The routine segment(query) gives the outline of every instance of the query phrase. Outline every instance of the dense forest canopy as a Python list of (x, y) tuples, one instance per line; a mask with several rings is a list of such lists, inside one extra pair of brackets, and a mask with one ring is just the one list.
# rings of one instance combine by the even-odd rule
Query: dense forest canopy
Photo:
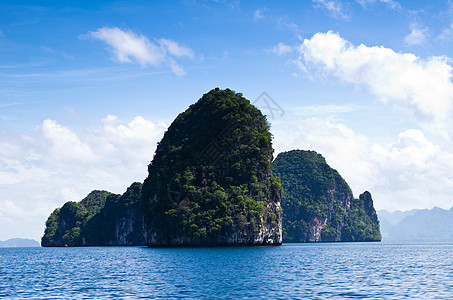
[[(379, 225), (370, 194), (366, 192), (357, 199), (354, 199), (351, 189), (338, 172), (330, 167), (321, 155), (313, 151), (294, 150), (280, 153), (273, 163), (273, 169), (274, 175), (280, 177), (283, 188), (282, 204), (283, 214), (283, 240), (287, 242), (324, 241), (357, 241), (380, 240)], [(321, 230), (319, 240), (314, 231), (318, 228)]]
[(268, 124), (262, 113), (240, 94), (227, 89), (223, 90), (215, 89), (204, 95), (200, 100), (178, 116), (171, 125), (158, 145), (153, 161), (148, 167), (149, 173), (143, 188), (143, 207), (150, 223), (155, 230), (158, 242), (163, 242), (170, 237), (182, 237), (189, 240), (210, 243), (222, 236), (227, 236), (234, 231), (257, 231), (262, 224), (263, 215), (277, 227), (279, 223), (279, 211), (271, 211), (268, 207), (269, 202), (279, 202), (281, 186), (277, 179), (272, 176), (270, 164), (273, 152)]
[(336, 170), (332, 169), (321, 155), (313, 151), (296, 150), (280, 153), (273, 163), (272, 135), (269, 130), (270, 125), (260, 111), (239, 93), (227, 89), (221, 90), (217, 88), (209, 92), (175, 119), (158, 145), (153, 160), (148, 166), (148, 175), (143, 184), (135, 182), (121, 196), (96, 189), (79, 202), (67, 202), (49, 216), (42, 242), (43, 246), (141, 245), (158, 246), (229, 245), (279, 244), (285, 242), (352, 241), (373, 241), (380, 240), (379, 224), (370, 192), (365, 192), (355, 199), (349, 186)]
[[(59, 209), (55, 209), (46, 222), (46, 227), (44, 235), (41, 242), (42, 246), (80, 246), (95, 245), (144, 244), (143, 230), (140, 226), (141, 222), (141, 215), (139, 211), (142, 184), (136, 182), (131, 185), (123, 195), (112, 194), (111, 192), (94, 190), (79, 202), (67, 202)], [(126, 230), (123, 232), (118, 232), (118, 228), (121, 223), (128, 222), (130, 217), (136, 220), (129, 220), (134, 224), (132, 230)]]

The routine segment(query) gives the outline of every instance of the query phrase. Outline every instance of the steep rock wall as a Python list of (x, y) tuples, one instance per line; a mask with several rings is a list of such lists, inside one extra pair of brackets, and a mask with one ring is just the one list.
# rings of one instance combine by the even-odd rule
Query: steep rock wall
[(215, 89), (206, 94), (196, 103), (176, 118), (157, 147), (155, 155), (148, 169), (149, 174), (143, 185), (143, 204), (147, 225), (148, 246), (223, 245), (281, 245), (281, 213), (280, 209), (281, 191), (280, 184), (272, 174), (270, 164), (273, 152), (268, 124), (260, 111), (241, 95), (230, 90)]
[(313, 151), (294, 150), (287, 152), (280, 153), (273, 163), (273, 171), (276, 176), (280, 177), (283, 188), (282, 204), (283, 210), (283, 242), (328, 242), (351, 241), (376, 241), (380, 240), (379, 224), (370, 193), (366, 192), (357, 199), (353, 198), (352, 192), (348, 185), (336, 170), (330, 168), (322, 156)]

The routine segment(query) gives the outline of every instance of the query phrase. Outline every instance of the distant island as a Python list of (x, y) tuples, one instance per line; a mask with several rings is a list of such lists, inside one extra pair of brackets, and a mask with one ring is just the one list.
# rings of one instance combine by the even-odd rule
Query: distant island
[(358, 199), (354, 198), (350, 187), (337, 171), (331, 168), (326, 162), (323, 156), (313, 151), (295, 150), (279, 154), (273, 164), (273, 174), (281, 179), (284, 192), (282, 200), (283, 216), (283, 242), (343, 242), (366, 241), (381, 241), (378, 217), (374, 208), (371, 194), (367, 191), (360, 195)]
[(56, 209), (48, 218), (44, 235), (41, 241), (42, 246), (78, 246), (145, 245), (156, 247), (259, 245), (279, 245), (284, 242), (380, 241), (379, 224), (370, 193), (365, 192), (357, 199), (353, 198), (350, 188), (337, 172), (329, 167), (322, 156), (312, 151), (296, 150), (280, 154), (274, 162), (270, 126), (263, 114), (238, 92), (216, 89), (209, 92), (175, 119), (158, 145), (153, 159), (148, 168), (148, 176), (143, 183), (133, 183), (122, 195), (96, 190), (79, 202), (68, 202)]
[(429, 209), (416, 209), (404, 212), (402, 211), (389, 212), (385, 210), (379, 210), (378, 214), (381, 221), (381, 229), (383, 241), (453, 241), (453, 207), (447, 210), (436, 207)]
[(13, 238), (5, 241), (0, 241), (0, 247), (40, 247), (40, 243), (32, 239), (18, 238)]

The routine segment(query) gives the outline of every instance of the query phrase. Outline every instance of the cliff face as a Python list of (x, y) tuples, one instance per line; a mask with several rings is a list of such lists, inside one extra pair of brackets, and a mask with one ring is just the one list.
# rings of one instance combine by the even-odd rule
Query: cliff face
[(370, 193), (365, 191), (358, 199), (354, 199), (350, 188), (337, 171), (329, 167), (322, 156), (313, 151), (292, 150), (288, 152), (280, 153), (273, 163), (273, 171), (276, 176), (280, 177), (283, 188), (282, 204), (283, 212), (283, 242), (314, 242), (337, 241), (377, 241), (381, 239), (379, 231), (379, 224)]
[(144, 245), (144, 228), (143, 215), (140, 209), (141, 192), (142, 184), (138, 183), (133, 183), (122, 196), (118, 195), (108, 197), (104, 207), (100, 211), (99, 213), (86, 222), (81, 233), (81, 245), (85, 246), (100, 245), (110, 245), (108, 246), (121, 245), (129, 246), (136, 245)]
[(280, 199), (281, 188), (277, 179), (271, 173), (272, 150), (270, 129), (263, 115), (241, 95), (229, 90), (215, 89), (204, 95), (199, 101), (177, 117), (171, 125), (158, 146), (153, 160), (148, 168), (149, 174), (143, 185), (143, 207), (146, 220), (147, 244), (151, 246), (226, 245), (254, 245), (258, 244), (277, 245), (281, 243), (281, 214)]
[[(354, 199), (350, 188), (337, 171), (329, 167), (322, 156), (312, 151), (296, 150), (279, 154), (272, 166), (273, 154), (269, 125), (260, 111), (241, 95), (230, 90), (215, 89), (209, 92), (175, 119), (158, 145), (153, 159), (148, 168), (148, 176), (143, 184), (133, 183), (122, 196), (103, 191), (94, 191), (80, 202), (68, 202), (49, 216), (41, 246), (92, 246), (115, 245), (144, 245), (162, 247), (216, 245), (280, 245), (283, 241), (290, 242), (357, 241), (380, 241), (379, 224), (370, 193), (366, 192)], [(280, 178), (284, 189), (283, 199)]]
[(45, 233), (41, 241), (41, 245), (45, 247), (54, 246), (87, 246), (120, 245), (144, 245), (143, 216), (140, 211), (141, 183), (133, 183), (123, 195), (117, 195), (104, 191), (93, 191), (88, 196), (78, 203), (74, 202), (66, 202), (61, 209), (56, 209), (49, 217), (46, 223), (46, 228)]

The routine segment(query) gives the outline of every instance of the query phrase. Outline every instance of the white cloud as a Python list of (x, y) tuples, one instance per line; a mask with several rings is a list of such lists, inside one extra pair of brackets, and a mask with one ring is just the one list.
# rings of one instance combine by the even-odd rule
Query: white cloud
[(356, 0), (361, 6), (365, 8), (368, 4), (379, 3), (384, 3), (392, 9), (397, 9), (401, 8), (401, 6), (397, 1), (391, 0)]
[(405, 36), (404, 41), (406, 45), (411, 46), (418, 45), (422, 44), (426, 42), (428, 29), (426, 27), (422, 27), (415, 23), (411, 23), (413, 24), (410, 24), (411, 33)]
[(77, 202), (81, 200), (81, 199), (85, 196), (78, 193), (77, 193), (75, 189), (70, 187), (65, 187), (61, 189), (61, 195), (65, 202), (71, 201), (73, 202)]
[(113, 52), (113, 59), (121, 63), (131, 63), (135, 61), (143, 66), (150, 65), (155, 66), (159, 66), (164, 63), (169, 63), (173, 71), (177, 70), (176, 75), (180, 76), (185, 74), (181, 66), (174, 67), (177, 64), (171, 56), (179, 58), (184, 57), (193, 58), (194, 54), (193, 50), (187, 47), (181, 45), (174, 41), (166, 39), (158, 39), (156, 44), (143, 35), (139, 35), (129, 30), (124, 31), (116, 27), (103, 27), (84, 36), (100, 40), (108, 44)]
[(377, 187), (383, 197), (389, 198), (387, 206), (393, 206), (393, 209), (422, 208), (431, 208), (436, 205), (445, 208), (453, 207), (453, 201), (449, 192), (453, 189), (453, 177), (451, 171), (453, 167), (453, 155), (449, 152), (450, 145), (447, 147), (440, 147), (427, 140), (425, 136), (421, 131), (412, 129), (404, 131), (400, 134), (396, 142), (384, 146), (374, 145), (371, 150), (371, 157), (373, 158), (375, 167), (380, 171), (381, 178), (385, 179), (384, 183)]
[(311, 116), (332, 115), (346, 113), (348, 113), (360, 110), (362, 108), (358, 105), (354, 104), (346, 104), (344, 105), (317, 105), (301, 106), (289, 108), (287, 110), (295, 115), (304, 116)]
[(43, 233), (45, 221), (52, 210), (68, 201), (79, 201), (93, 189), (103, 189), (116, 193), (122, 193), (133, 181), (143, 181), (147, 175), (147, 166), (151, 160), (157, 144), (166, 128), (165, 124), (148, 121), (139, 116), (126, 123), (118, 121), (117, 117), (109, 115), (102, 120), (97, 128), (80, 134), (54, 120), (44, 120), (33, 135), (8, 135), (3, 132), (0, 139), (0, 193), (2, 197), (0, 204), (0, 240), (8, 238), (17, 231), (18, 236), (31, 235), (27, 237), (38, 239)]
[[(22, 236), (38, 239), (43, 233), (45, 221), (51, 211), (65, 202), (80, 200), (93, 189), (104, 189), (116, 193), (122, 193), (131, 182), (143, 180), (147, 174), (147, 165), (151, 160), (157, 144), (166, 128), (165, 124), (152, 122), (138, 116), (127, 122), (120, 121), (117, 117), (108, 114), (96, 128), (77, 134), (72, 127), (60, 125), (56, 120), (45, 120), (32, 135), (8, 135), (3, 132), (0, 139), (0, 193), (2, 197), (0, 203), (0, 240), (15, 236)], [(276, 124), (272, 128), (276, 153), (297, 148), (315, 150), (322, 154), (333, 168), (337, 169), (350, 185), (356, 196), (366, 190), (371, 190), (377, 207), (392, 210), (438, 206), (446, 208), (452, 206), (451, 191), (453, 187), (453, 156), (448, 150), (452, 145), (437, 145), (428, 140), (420, 130), (407, 130), (401, 133), (394, 142), (384, 145), (372, 144), (369, 139), (341, 123), (326, 120), (326, 116), (321, 113), (316, 118), (286, 117), (287, 122)], [(312, 112), (328, 110), (335, 114), (349, 112), (359, 108), (353, 106), (311, 106)]]
[(178, 57), (187, 57), (193, 59), (195, 55), (193, 50), (187, 47), (180, 45), (176, 42), (171, 40), (165, 39), (160, 39), (158, 40), (157, 40), (161, 46), (165, 49), (172, 55)]
[(453, 156), (450, 151), (452, 144), (442, 145), (436, 145), (428, 140), (421, 131), (412, 129), (401, 132), (395, 141), (384, 145), (374, 144), (366, 137), (357, 133), (343, 124), (336, 122), (331, 122), (321, 118), (307, 118), (294, 117), (287, 118), (287, 122), (273, 126), (274, 142), (277, 153), (294, 149), (315, 150), (326, 158), (328, 164), (339, 172), (351, 187), (356, 197), (366, 189), (372, 193), (377, 209), (404, 210), (416, 208), (431, 208), (435, 206), (449, 208), (453, 206), (451, 195), (453, 188)]
[(369, 142), (366, 137), (358, 135), (350, 128), (340, 123), (331, 122), (319, 117), (312, 118), (288, 117), (285, 123), (273, 126), (272, 131), (274, 135), (274, 144), (277, 153), (294, 149), (312, 150), (316, 151), (324, 156), (331, 167), (337, 169), (350, 185), (356, 195), (370, 188), (373, 181), (378, 180), (376, 171), (368, 160), (369, 156)]
[(277, 21), (277, 24), (282, 27), (286, 28), (292, 31), (297, 34), (301, 31), (296, 23), (292, 22), (289, 22), (283, 18), (279, 18)]
[(451, 22), (450, 27), (443, 28), (442, 32), (438, 35), (437, 39), (443, 42), (448, 42), (453, 40), (453, 22), (452, 24)]
[(258, 21), (259, 19), (263, 19), (264, 17), (264, 10), (262, 9), (256, 9), (254, 13), (254, 19), (253, 17), (254, 22)]
[(42, 137), (48, 141), (49, 149), (54, 158), (60, 160), (77, 160), (85, 162), (92, 162), (95, 158), (89, 146), (81, 142), (80, 140), (70, 129), (59, 124), (55, 121), (47, 119), (41, 124)]
[(5, 200), (1, 202), (0, 209), (0, 215), (4, 216), (7, 215), (13, 217), (18, 217), (24, 214), (24, 210), (21, 208), (15, 205), (12, 201), (6, 200)]
[(177, 64), (175, 60), (171, 59), (170, 60), (170, 66), (173, 72), (174, 73), (178, 76), (184, 76), (186, 73), (184, 69), (184, 68)]
[(345, 82), (366, 88), (369, 93), (384, 103), (391, 103), (410, 112), (416, 120), (424, 122), (431, 121), (444, 121), (448, 118), (453, 97), (452, 70), (449, 58), (444, 56), (422, 59), (410, 53), (397, 53), (391, 49), (380, 46), (369, 47), (363, 44), (355, 46), (335, 33), (330, 31), (326, 33), (318, 33), (309, 39), (305, 39), (298, 49), (300, 54), (299, 63), (303, 71), (333, 76)]
[(131, 31), (124, 31), (116, 27), (111, 28), (103, 27), (94, 32), (90, 32), (89, 36), (107, 43), (112, 49), (116, 60), (122, 63), (128, 62), (129, 64), (134, 59), (139, 63), (143, 65), (158, 65), (165, 60), (165, 55), (164, 50), (153, 43), (143, 35), (137, 35)]
[(282, 55), (290, 53), (293, 51), (293, 47), (280, 42), (280, 43), (273, 47), (272, 52), (278, 55)]
[(219, 3), (224, 5), (230, 8), (231, 9), (240, 9), (240, 1), (238, 0), (213, 0), (213, 2)]
[(330, 15), (332, 17), (336, 19), (342, 19), (344, 20), (349, 19), (349, 16), (346, 14), (344, 12), (340, 1), (336, 0), (312, 0), (313, 3), (316, 4), (316, 7), (326, 10)]
[(446, 19), (450, 21), (450, 25), (442, 29), (441, 33), (437, 36), (436, 40), (442, 42), (448, 42), (453, 41), (453, 2), (452, 0), (448, 0), (447, 5), (449, 5), (447, 9), (441, 12), (441, 16)]

